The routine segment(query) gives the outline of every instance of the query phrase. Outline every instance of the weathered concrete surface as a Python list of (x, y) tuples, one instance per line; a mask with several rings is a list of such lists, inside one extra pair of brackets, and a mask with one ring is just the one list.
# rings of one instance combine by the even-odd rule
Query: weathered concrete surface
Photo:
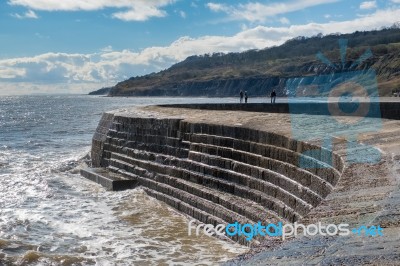
[[(335, 138), (333, 149), (335, 153), (333, 164), (335, 171), (316, 170), (308, 169), (304, 171), (296, 168), (299, 153), (321, 145), (321, 139), (300, 142), (292, 139), (291, 120), (304, 114), (296, 114), (200, 110), (151, 106), (138, 109), (127, 109), (105, 114), (94, 140), (92, 152), (94, 166), (115, 167), (148, 188), (148, 193), (203, 222), (216, 223), (223, 221), (244, 221), (261, 219), (273, 221), (298, 221), (304, 223), (349, 223), (351, 228), (361, 225), (381, 225), (384, 229), (384, 237), (301, 237), (287, 241), (277, 246), (275, 239), (264, 241), (261, 246), (275, 246), (273, 250), (266, 250), (245, 260), (236, 261), (231, 264), (267, 265), (336, 264), (387, 264), (398, 265), (400, 258), (400, 206), (399, 178), (400, 172), (400, 121), (382, 119), (382, 127), (379, 131), (360, 134), (357, 140), (382, 150), (382, 160), (374, 165), (358, 164), (346, 165), (347, 146), (343, 138)], [(302, 129), (306, 133), (312, 130), (321, 130), (319, 123)], [(290, 184), (297, 184), (309, 192), (302, 194)], [(274, 199), (257, 200), (264, 195), (274, 195)], [(295, 183), (284, 178), (285, 173), (296, 179)], [(273, 180), (276, 176), (282, 177), (276, 184)], [(247, 186), (248, 190), (239, 190)], [(260, 157), (253, 157), (261, 153)], [(321, 160), (325, 154), (321, 153)]]
[(138, 184), (136, 181), (124, 178), (121, 176), (111, 172), (104, 168), (84, 168), (80, 170), (80, 174), (84, 177), (97, 183), (104, 187), (108, 190), (114, 191), (118, 191), (136, 188)]

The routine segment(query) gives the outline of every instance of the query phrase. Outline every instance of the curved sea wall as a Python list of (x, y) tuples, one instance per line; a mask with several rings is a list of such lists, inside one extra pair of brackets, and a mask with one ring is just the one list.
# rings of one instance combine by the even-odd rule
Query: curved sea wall
[[(339, 179), (344, 166), (340, 157), (334, 154), (333, 167), (324, 162), (324, 158), (331, 158), (331, 152), (323, 149), (314, 159), (300, 154), (304, 152), (318, 147), (277, 134), (244, 127), (192, 122), (177, 118), (154, 118), (146, 116), (132, 116), (104, 113), (93, 139), (92, 152), (93, 167), (105, 168), (126, 178), (134, 180), (150, 195), (170, 205), (180, 211), (204, 223), (216, 224), (220, 223), (269, 221), (274, 222), (295, 222), (303, 217), (329, 194)], [(225, 107), (221, 105), (202, 105), (201, 109)], [(305, 169), (298, 167), (301, 158), (310, 168)], [(276, 111), (281, 111), (282, 105), (275, 105)]]
[[(227, 222), (251, 220), (281, 220), (293, 222), (304, 216), (324, 198), (328, 195), (339, 178), (343, 165), (339, 157), (335, 157), (336, 168), (319, 168), (323, 161), (307, 158), (315, 168), (302, 169), (297, 166), (301, 152), (313, 147), (272, 133), (254, 130), (247, 128), (212, 125), (201, 123), (191, 123), (176, 119), (133, 118), (105, 114), (101, 121), (106, 127), (100, 127), (93, 141), (92, 157), (94, 167), (104, 167), (130, 178), (138, 180), (148, 194), (156, 197), (183, 212), (205, 223), (214, 223), (223, 220)], [(329, 157), (328, 151), (322, 151), (321, 157)], [(110, 130), (103, 130), (108, 126)]]
[[(341, 223), (345, 222), (355, 226), (365, 223), (370, 224), (377, 221), (391, 230), (398, 242), (399, 209), (400, 197), (397, 196), (399, 183), (396, 176), (400, 169), (397, 162), (400, 158), (400, 121), (383, 119), (383, 130), (360, 136), (359, 140), (379, 148), (382, 153), (382, 161), (375, 165), (346, 164), (346, 143), (338, 139), (334, 151), (321, 149), (318, 141), (299, 141), (292, 138), (290, 132), (290, 115), (286, 113), (288, 104), (255, 104), (237, 105), (194, 105), (156, 106), (110, 112), (104, 114), (93, 138), (92, 153), (92, 164), (95, 169), (82, 171), (83, 175), (115, 190), (140, 186), (151, 196), (166, 203), (181, 212), (202, 222), (216, 225), (236, 222), (253, 224), (259, 221), (291, 223), (299, 221), (305, 224), (320, 221)], [(324, 256), (322, 250), (337, 245), (336, 238), (330, 238), (323, 246), (317, 237), (309, 243), (315, 250), (302, 250), (294, 240), (284, 247), (286, 259), (283, 263), (302, 263), (311, 256)], [(381, 103), (382, 117), (396, 118), (400, 117), (396, 103)], [(385, 248), (391, 244), (382, 239), (362, 239), (351, 242), (354, 247), (372, 241), (373, 245)], [(276, 259), (277, 253), (272, 253), (268, 256), (252, 258), (254, 263), (260, 263), (265, 259)], [(388, 251), (392, 257), (400, 251), (397, 246)], [(313, 157), (304, 155), (310, 150), (314, 150)], [(233, 238), (244, 244), (244, 238)], [(345, 247), (336, 247), (335, 252)], [(306, 104), (303, 110), (309, 110)], [(331, 253), (337, 259), (338, 254)], [(303, 167), (299, 167), (300, 160)]]

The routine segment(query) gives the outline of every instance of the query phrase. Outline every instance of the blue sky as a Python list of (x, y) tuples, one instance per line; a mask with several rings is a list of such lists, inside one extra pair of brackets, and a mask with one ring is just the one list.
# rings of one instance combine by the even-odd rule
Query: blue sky
[(375, 0), (370, 1), (346, 0), (230, 1), (173, 0), (5, 0), (0, 3), (0, 39), (1, 43), (0, 58), (0, 95), (38, 93), (36, 92), (59, 93), (84, 93), (104, 86), (108, 86), (129, 77), (145, 74), (167, 68), (191, 55), (218, 52), (237, 52), (252, 49), (259, 49), (281, 44), (287, 40), (300, 35), (309, 36), (339, 32), (345, 33), (360, 30), (378, 29), (383, 26), (389, 26), (400, 20), (400, 0)]

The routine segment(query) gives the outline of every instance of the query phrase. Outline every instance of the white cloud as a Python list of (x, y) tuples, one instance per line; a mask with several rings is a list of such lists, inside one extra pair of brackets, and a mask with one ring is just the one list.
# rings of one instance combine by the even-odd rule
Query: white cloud
[(400, 4), (400, 0), (392, 0), (390, 1), (396, 4)]
[(100, 50), (100, 51), (105, 52), (109, 52), (113, 51), (113, 49), (111, 45), (109, 45), (101, 49)]
[(327, 19), (331, 18), (332, 16), (330, 14), (326, 14), (323, 16)]
[(359, 8), (364, 10), (367, 9), (373, 9), (377, 8), (377, 4), (375, 0), (373, 1), (366, 1), (361, 3)]
[(273, 3), (265, 4), (258, 2), (250, 2), (246, 4), (239, 4), (235, 6), (231, 5), (221, 4), (211, 2), (206, 5), (209, 9), (215, 12), (222, 12), (228, 14), (228, 19), (233, 20), (246, 20), (252, 22), (265, 22), (269, 18), (274, 16), (288, 13), (306, 8), (323, 4), (331, 3), (340, 1), (342, 0), (298, 0), (296, 1), (292, 0), (291, 2), (283, 3)]
[(127, 21), (145, 21), (152, 17), (164, 17), (168, 14), (163, 10), (161, 8), (175, 2), (177, 0), (115, 0), (111, 1), (107, 0), (62, 0), (64, 1), (56, 0), (10, 0), (7, 2), (11, 5), (23, 6), (33, 10), (54, 11), (90, 11), (99, 10), (107, 8), (122, 9), (122, 10), (112, 14), (112, 17)]
[(112, 85), (117, 82), (133, 76), (141, 75), (164, 69), (192, 55), (219, 52), (238, 52), (253, 49), (260, 49), (281, 44), (290, 39), (299, 36), (312, 36), (319, 33), (328, 34), (339, 32), (346, 33), (363, 30), (377, 29), (383, 26), (389, 26), (396, 22), (400, 16), (400, 9), (389, 9), (385, 10), (379, 10), (372, 14), (349, 21), (333, 21), (326, 23), (314, 23), (277, 27), (271, 27), (259, 26), (244, 30), (232, 36), (205, 36), (198, 38), (182, 37), (167, 46), (159, 47), (150, 47), (138, 52), (129, 50), (113, 51), (111, 47), (106, 47), (101, 53), (85, 54), (49, 53), (31, 57), (4, 59), (0, 60), (0, 80), (1, 84), (35, 83), (46, 84), (55, 84), (54, 88), (69, 86), (76, 88), (81, 84), (83, 88), (99, 88), (106, 85)]
[(38, 19), (38, 18), (37, 14), (33, 11), (31, 10), (26, 11), (24, 14), (21, 15), (17, 13), (13, 14), (10, 14), (14, 17), (20, 19)]
[(290, 24), (289, 18), (288, 20), (286, 17), (283, 17), (279, 19), (279, 22), (282, 24), (286, 25)]
[(184, 11), (180, 11), (179, 13), (182, 18), (186, 18), (187, 15), (186, 14)]
[(221, 11), (228, 12), (230, 10), (229, 6), (225, 5), (226, 4), (211, 3), (207, 3), (206, 6), (212, 11), (217, 12)]
[(126, 21), (145, 21), (152, 17), (164, 17), (168, 14), (165, 11), (161, 10), (156, 6), (138, 5), (134, 6), (129, 10), (127, 11), (118, 12), (114, 13), (112, 17)]

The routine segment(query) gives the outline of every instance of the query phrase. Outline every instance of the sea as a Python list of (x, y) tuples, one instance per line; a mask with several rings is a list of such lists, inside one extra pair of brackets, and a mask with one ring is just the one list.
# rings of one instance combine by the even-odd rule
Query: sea
[[(227, 103), (238, 102), (239, 98), (140, 98), (108, 97), (81, 95), (35, 95), (31, 96), (0, 96), (0, 265), (215, 265), (230, 259), (246, 251), (247, 248), (235, 243), (203, 235), (197, 236), (188, 236), (187, 227), (188, 219), (166, 205), (146, 195), (140, 188), (119, 192), (107, 191), (99, 185), (87, 180), (80, 176), (77, 170), (90, 150), (92, 137), (103, 112), (110, 110), (142, 105), (176, 103)], [(260, 102), (269, 100), (261, 98), (253, 101)]]

